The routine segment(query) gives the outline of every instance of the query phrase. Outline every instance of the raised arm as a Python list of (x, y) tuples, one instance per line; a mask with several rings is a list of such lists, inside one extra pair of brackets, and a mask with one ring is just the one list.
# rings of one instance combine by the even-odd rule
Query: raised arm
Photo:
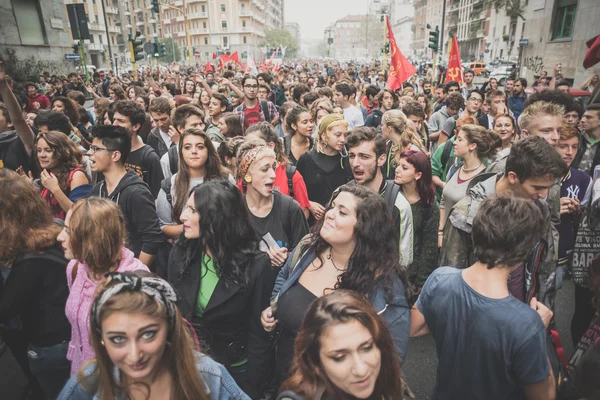
[(8, 111), (11, 121), (29, 156), (31, 157), (33, 153), (34, 141), (34, 134), (30, 127), (25, 120), (20, 104), (6, 81), (6, 77), (4, 63), (0, 60), (0, 94), (2, 97)]

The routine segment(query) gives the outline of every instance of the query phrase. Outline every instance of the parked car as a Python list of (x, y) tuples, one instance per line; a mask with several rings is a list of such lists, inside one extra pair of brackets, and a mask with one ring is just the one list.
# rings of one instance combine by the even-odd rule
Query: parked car
[(506, 78), (508, 78), (512, 72), (513, 69), (511, 65), (500, 65), (499, 67), (494, 70), (490, 73), (489, 78), (495, 78), (498, 82), (500, 86), (504, 86), (506, 81)]
[(463, 71), (470, 69), (474, 71), (475, 75), (479, 75), (484, 74), (485, 76), (486, 71), (486, 67), (485, 63), (481, 62), (469, 62), (471, 63), (467, 63), (463, 64)]

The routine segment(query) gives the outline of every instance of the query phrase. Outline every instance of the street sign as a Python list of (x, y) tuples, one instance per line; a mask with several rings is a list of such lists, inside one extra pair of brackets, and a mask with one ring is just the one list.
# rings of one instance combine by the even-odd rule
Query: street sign
[(69, 53), (64, 55), (65, 60), (78, 60), (80, 59), (80, 55), (79, 54)]
[(519, 47), (527, 47), (528, 45), (528, 39), (520, 39), (519, 42)]

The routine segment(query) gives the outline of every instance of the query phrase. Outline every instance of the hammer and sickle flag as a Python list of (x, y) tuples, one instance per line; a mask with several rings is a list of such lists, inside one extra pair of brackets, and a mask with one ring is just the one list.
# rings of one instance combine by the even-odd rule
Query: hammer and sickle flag
[(390, 46), (391, 56), (390, 68), (388, 77), (387, 86), (394, 91), (401, 87), (402, 83), (406, 82), (417, 70), (402, 54), (399, 49), (395, 40), (389, 19), (387, 16), (385, 16), (387, 25), (388, 38)]
[(450, 43), (449, 56), (447, 72), (445, 82), (455, 81), (462, 85), (463, 81), (463, 70), (460, 57), (460, 52), (456, 35), (453, 35), (452, 39)]

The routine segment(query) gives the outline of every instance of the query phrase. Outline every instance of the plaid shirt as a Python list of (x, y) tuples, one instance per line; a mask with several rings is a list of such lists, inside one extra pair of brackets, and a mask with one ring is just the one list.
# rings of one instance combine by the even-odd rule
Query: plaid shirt
[[(234, 113), (239, 117), (243, 129), (244, 126), (244, 114), (247, 108), (244, 102), (234, 109)], [(271, 119), (267, 122), (271, 122), (280, 116), (275, 105), (271, 102), (267, 100), (267, 106)], [(260, 122), (265, 121), (266, 119), (261, 106), (260, 108), (260, 99), (258, 102), (259, 106)]]

